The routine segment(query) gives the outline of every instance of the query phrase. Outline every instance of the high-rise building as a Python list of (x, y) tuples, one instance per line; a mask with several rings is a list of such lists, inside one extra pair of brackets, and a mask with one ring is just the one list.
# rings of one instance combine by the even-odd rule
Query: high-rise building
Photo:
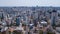
[(56, 23), (57, 19), (57, 15), (58, 17), (57, 12), (57, 10), (53, 10), (52, 13), (51, 20), (52, 18), (51, 23), (52, 24), (50, 25), (55, 26), (57, 22)]
[(16, 25), (19, 26), (20, 24), (20, 17), (17, 16), (16, 19)]

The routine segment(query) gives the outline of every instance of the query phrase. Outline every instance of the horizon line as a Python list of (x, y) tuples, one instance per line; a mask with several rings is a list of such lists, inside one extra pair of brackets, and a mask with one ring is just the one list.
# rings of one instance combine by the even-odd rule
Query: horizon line
[(60, 6), (41, 6), (35, 5), (37, 6), (0, 6), (1, 7), (60, 7)]

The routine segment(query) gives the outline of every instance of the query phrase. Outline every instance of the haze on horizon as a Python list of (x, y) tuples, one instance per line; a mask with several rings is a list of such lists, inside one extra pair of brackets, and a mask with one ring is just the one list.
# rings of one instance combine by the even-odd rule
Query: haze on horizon
[(37, 6), (35, 5), (42, 6), (59, 6), (60, 8), (60, 0), (0, 0), (0, 6)]

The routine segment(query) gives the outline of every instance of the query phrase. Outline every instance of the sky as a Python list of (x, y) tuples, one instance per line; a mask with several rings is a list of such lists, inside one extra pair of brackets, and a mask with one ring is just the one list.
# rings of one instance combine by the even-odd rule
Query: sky
[(0, 6), (38, 6), (36, 5), (41, 6), (59, 6), (60, 8), (60, 0), (0, 0)]

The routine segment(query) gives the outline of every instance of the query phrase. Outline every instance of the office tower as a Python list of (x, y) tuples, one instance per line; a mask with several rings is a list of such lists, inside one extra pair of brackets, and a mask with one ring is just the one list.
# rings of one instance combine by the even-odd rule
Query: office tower
[(38, 21), (42, 20), (40, 19), (41, 15), (41, 11), (38, 11)]
[(49, 19), (51, 19), (51, 15), (52, 11), (50, 10), (47, 11), (47, 17), (48, 15)]
[(1, 21), (4, 19), (4, 16), (2, 12)]
[(16, 26), (19, 26), (20, 24), (20, 17), (16, 16)]
[(57, 22), (56, 23), (57, 19), (57, 12), (58, 11), (54, 10), (52, 12), (51, 20), (52, 18), (51, 25), (54, 26), (55, 26)]

